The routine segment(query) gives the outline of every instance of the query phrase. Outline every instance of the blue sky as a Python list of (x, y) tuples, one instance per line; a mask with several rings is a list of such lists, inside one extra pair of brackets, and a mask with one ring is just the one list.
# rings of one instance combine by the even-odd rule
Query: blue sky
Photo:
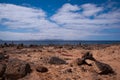
[(33, 40), (50, 39), (54, 39), (73, 40), (120, 40), (120, 1), (118, 0), (46, 0), (0, 0), (0, 39), (5, 40)]

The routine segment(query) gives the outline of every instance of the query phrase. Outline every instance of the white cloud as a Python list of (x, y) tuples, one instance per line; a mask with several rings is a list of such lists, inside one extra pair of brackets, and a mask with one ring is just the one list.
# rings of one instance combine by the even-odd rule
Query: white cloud
[[(70, 6), (74, 7), (78, 8), (72, 11), (68, 10), (70, 9), (65, 7), (68, 5), (68, 4), (64, 6), (59, 10), (58, 11), (58, 12), (50, 18), (55, 21), (57, 21), (55, 22), (64, 26), (64, 28), (79, 29), (87, 31), (88, 29), (92, 31), (96, 31), (98, 29), (102, 30), (103, 29), (107, 27), (111, 28), (110, 27), (112, 26), (107, 26), (105, 25), (110, 25), (114, 26), (112, 28), (115, 26), (116, 26), (117, 23), (120, 23), (120, 18), (117, 18), (119, 12), (118, 12), (119, 10), (118, 9), (114, 11), (110, 11), (107, 13), (103, 14), (103, 13), (98, 15), (96, 14), (100, 12), (104, 12), (104, 11), (102, 7), (98, 7), (94, 4), (84, 4), (80, 6), (73, 5), (69, 4), (70, 7), (72, 7)], [(110, 19), (108, 18), (113, 17)], [(93, 17), (93, 19), (90, 18)], [(80, 10), (82, 9), (83, 11)], [(118, 24), (117, 26), (119, 26)], [(114, 16), (111, 16), (112, 15)]]
[[(77, 5), (71, 5), (73, 4), (65, 3), (54, 15), (49, 18), (47, 17), (46, 12), (41, 9), (32, 8), (28, 7), (21, 6), (10, 4), (0, 4), (0, 24), (3, 25), (4, 25), (11, 30), (16, 30), (24, 29), (30, 32), (25, 32), (7, 31), (0, 31), (0, 39), (4, 39), (9, 40), (7, 39), (20, 40), (27, 40), (32, 39), (36, 40), (41, 39), (81, 39), (86, 39), (89, 37), (93, 36), (97, 36), (106, 35), (106, 33), (102, 33), (100, 32), (104, 29), (111, 28), (115, 28), (113, 27), (119, 28), (120, 19), (119, 17), (120, 9), (116, 9), (108, 12), (106, 13), (104, 12), (104, 8), (100, 6), (98, 7), (97, 5), (93, 4), (84, 4), (79, 6)], [(34, 29), (38, 30), (38, 32), (35, 32)], [(2, 27), (1, 25), (0, 27)], [(32, 30), (34, 31), (31, 31)]]
[(119, 21), (120, 17), (120, 9), (119, 9), (106, 13), (104, 13), (98, 16), (96, 16), (96, 18), (101, 19), (118, 19), (119, 22), (120, 20)]
[(52, 23), (52, 25), (48, 20), (44, 19), (46, 18), (46, 16), (45, 12), (41, 9), (28, 8), (28, 7), (19, 6), (11, 4), (0, 4), (0, 20), (2, 24), (7, 26), (11, 28), (35, 28), (39, 29), (43, 28), (43, 26), (46, 28), (52, 27), (56, 26), (56, 25)]
[(66, 12), (79, 10), (79, 7), (76, 5), (72, 6), (71, 4), (67, 3), (63, 5), (62, 8), (59, 9), (59, 11)]
[(103, 10), (103, 8), (102, 7), (98, 7), (94, 4), (93, 4), (87, 3), (89, 4), (85, 4), (81, 6), (83, 9), (82, 15), (83, 14), (85, 16), (90, 16), (95, 15), (99, 12)]

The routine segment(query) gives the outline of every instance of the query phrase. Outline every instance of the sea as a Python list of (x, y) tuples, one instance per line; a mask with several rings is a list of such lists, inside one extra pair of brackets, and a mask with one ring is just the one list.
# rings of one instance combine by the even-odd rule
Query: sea
[(0, 40), (0, 44), (5, 44), (3, 43), (11, 44), (12, 43), (17, 44), (21, 44), (21, 43), (25, 45), (32, 45), (30, 44), (35, 45), (63, 45), (67, 44), (72, 45), (87, 44), (120, 44), (120, 41), (103, 41), (105, 40), (99, 41), (94, 41), (96, 40), (92, 41), (80, 40), (28, 40), (22, 41), (24, 40), (16, 41), (6, 41)]

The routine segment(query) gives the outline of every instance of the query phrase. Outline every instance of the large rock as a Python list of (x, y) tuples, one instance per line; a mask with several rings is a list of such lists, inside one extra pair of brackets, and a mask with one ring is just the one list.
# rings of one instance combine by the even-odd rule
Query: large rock
[(49, 61), (48, 62), (48, 63), (53, 64), (58, 64), (56, 65), (62, 64), (66, 64), (66, 61), (62, 59), (61, 59), (58, 57), (51, 57)]
[(7, 65), (5, 73), (5, 78), (13, 80), (16, 80), (23, 77), (27, 75), (27, 73), (30, 73), (31, 71), (30, 65), (24, 61), (17, 59), (10, 59), (7, 64)]
[[(114, 72), (111, 66), (105, 63), (100, 62), (96, 60), (90, 52), (88, 52), (82, 56), (83, 63), (85, 59), (85, 63), (89, 64), (89, 66), (92, 62), (94, 64), (92, 65), (95, 69), (97, 73), (102, 74), (107, 74), (114, 73)], [(88, 60), (90, 61), (87, 61)]]
[(4, 64), (0, 64), (0, 76), (1, 78), (4, 74), (6, 67), (6, 65)]
[(105, 63), (99, 62), (100, 61), (95, 61), (94, 65), (93, 65), (97, 73), (102, 74), (109, 74), (114, 73), (114, 72), (111, 66)]

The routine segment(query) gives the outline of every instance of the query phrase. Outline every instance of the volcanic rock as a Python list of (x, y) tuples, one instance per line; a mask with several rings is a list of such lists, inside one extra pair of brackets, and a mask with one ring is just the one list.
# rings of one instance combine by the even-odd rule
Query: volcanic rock
[(92, 57), (94, 56), (89, 52), (85, 53), (82, 57), (83, 60), (89, 59), (90, 60), (96, 60)]
[(4, 74), (6, 67), (6, 65), (4, 64), (0, 64), (0, 76), (1, 78)]
[(62, 64), (66, 64), (66, 61), (62, 59), (61, 59), (58, 57), (51, 57), (49, 61), (48, 62), (48, 63), (53, 64), (57, 64), (58, 65)]
[(38, 72), (45, 73), (43, 72), (48, 72), (48, 69), (47, 68), (43, 66), (40, 66), (36, 68), (36, 71)]
[(100, 61), (95, 61), (95, 65), (92, 66), (94, 66), (97, 73), (100, 74), (110, 74), (114, 73), (114, 72), (111, 66), (105, 63), (99, 62)]
[(7, 64), (6, 70), (5, 73), (5, 77), (9, 79), (15, 80), (23, 77), (27, 75), (27, 73), (30, 73), (31, 71), (30, 65), (24, 61), (17, 59), (10, 59)]

